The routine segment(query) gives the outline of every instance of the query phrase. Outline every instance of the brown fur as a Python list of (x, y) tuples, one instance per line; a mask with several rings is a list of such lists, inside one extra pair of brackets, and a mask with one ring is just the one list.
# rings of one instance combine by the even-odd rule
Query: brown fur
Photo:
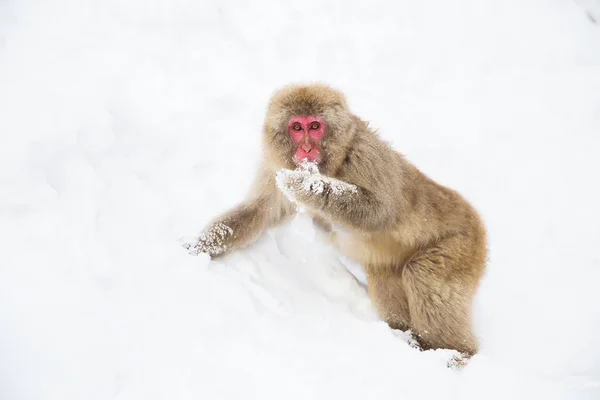
[[(486, 234), (478, 214), (459, 194), (432, 181), (384, 142), (362, 121), (351, 113), (342, 94), (325, 85), (288, 86), (275, 94), (269, 104), (264, 127), (264, 161), (249, 199), (238, 207), (216, 220), (210, 227), (222, 222), (232, 230), (216, 235), (204, 235), (191, 250), (217, 256), (228, 250), (245, 246), (250, 243), (265, 229), (280, 223), (295, 214), (295, 208), (275, 186), (275, 173), (281, 169), (294, 169), (293, 157), (295, 146), (287, 133), (287, 123), (293, 115), (317, 115), (327, 122), (327, 131), (321, 143), (322, 159), (319, 164), (320, 174), (357, 186), (356, 192), (341, 196), (335, 194), (327, 183), (323, 192), (301, 190), (302, 182), (286, 180), (286, 186), (310, 213), (314, 215), (315, 223), (329, 233), (332, 241), (341, 252), (363, 265), (367, 274), (369, 295), (382, 318), (393, 328), (412, 329), (424, 348), (451, 348), (470, 354), (477, 352), (477, 342), (471, 327), (471, 301), (485, 268), (486, 252)], [(346, 234), (333, 231), (330, 225), (341, 227)]]

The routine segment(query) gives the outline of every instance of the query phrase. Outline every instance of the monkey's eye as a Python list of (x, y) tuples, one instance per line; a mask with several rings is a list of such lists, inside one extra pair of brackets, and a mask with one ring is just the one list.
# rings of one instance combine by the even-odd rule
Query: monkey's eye
[(294, 129), (292, 130), (299, 131), (302, 129), (300, 124), (299, 123), (295, 123), (292, 128)]
[(313, 122), (310, 127), (312, 130), (316, 130), (319, 129), (320, 125), (318, 122)]

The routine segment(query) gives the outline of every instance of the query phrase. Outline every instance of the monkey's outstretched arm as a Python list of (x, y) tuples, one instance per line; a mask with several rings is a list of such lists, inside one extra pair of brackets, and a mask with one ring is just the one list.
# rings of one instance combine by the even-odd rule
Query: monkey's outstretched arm
[(284, 197), (276, 190), (273, 179), (259, 181), (249, 199), (214, 220), (201, 234), (195, 243), (185, 245), (191, 255), (206, 253), (212, 258), (220, 257), (231, 250), (245, 247), (258, 238), (263, 231), (282, 222), (294, 214), (294, 209)]
[(389, 212), (392, 208), (386, 205), (371, 191), (336, 179), (303, 171), (282, 170), (277, 175), (276, 179), (278, 188), (292, 201), (308, 208), (334, 222), (348, 227), (365, 231), (375, 231), (392, 227), (394, 223), (393, 213)]

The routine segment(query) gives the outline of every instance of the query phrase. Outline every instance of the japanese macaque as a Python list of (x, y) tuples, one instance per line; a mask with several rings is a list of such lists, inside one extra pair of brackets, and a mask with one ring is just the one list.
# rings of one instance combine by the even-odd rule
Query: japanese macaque
[(248, 199), (210, 224), (195, 244), (186, 246), (192, 254), (207, 253), (213, 258), (250, 244), (266, 229), (290, 219), (299, 208), (307, 212), (343, 254), (361, 264), (367, 275), (368, 293), (381, 318), (393, 328), (412, 331), (423, 348), (452, 348), (469, 355), (477, 352), (477, 342), (471, 327), (471, 302), (485, 268), (486, 256), (486, 233), (478, 214), (458, 193), (432, 181), (386, 143), (363, 121), (350, 112), (343, 94), (325, 85), (285, 86), (270, 99), (264, 126), (262, 164)]

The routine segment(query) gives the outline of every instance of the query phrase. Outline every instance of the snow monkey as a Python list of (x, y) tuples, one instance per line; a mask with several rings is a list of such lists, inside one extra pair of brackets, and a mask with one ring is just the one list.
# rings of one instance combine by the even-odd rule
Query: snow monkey
[(191, 254), (207, 253), (212, 257), (220, 256), (228, 251), (248, 245), (266, 229), (281, 223), (294, 215), (299, 207), (310, 214), (318, 226), (327, 231), (332, 242), (343, 254), (361, 264), (367, 275), (368, 293), (378, 313), (392, 328), (412, 331), (423, 348), (451, 348), (470, 355), (477, 351), (477, 342), (471, 327), (471, 302), (485, 267), (486, 257), (486, 234), (478, 213), (456, 192), (434, 182), (378, 137), (368, 124), (350, 112), (344, 96), (339, 92), (324, 85), (287, 86), (275, 93), (269, 103), (263, 130), (263, 156), (256, 180), (247, 200), (211, 223), (195, 244), (186, 246)]

